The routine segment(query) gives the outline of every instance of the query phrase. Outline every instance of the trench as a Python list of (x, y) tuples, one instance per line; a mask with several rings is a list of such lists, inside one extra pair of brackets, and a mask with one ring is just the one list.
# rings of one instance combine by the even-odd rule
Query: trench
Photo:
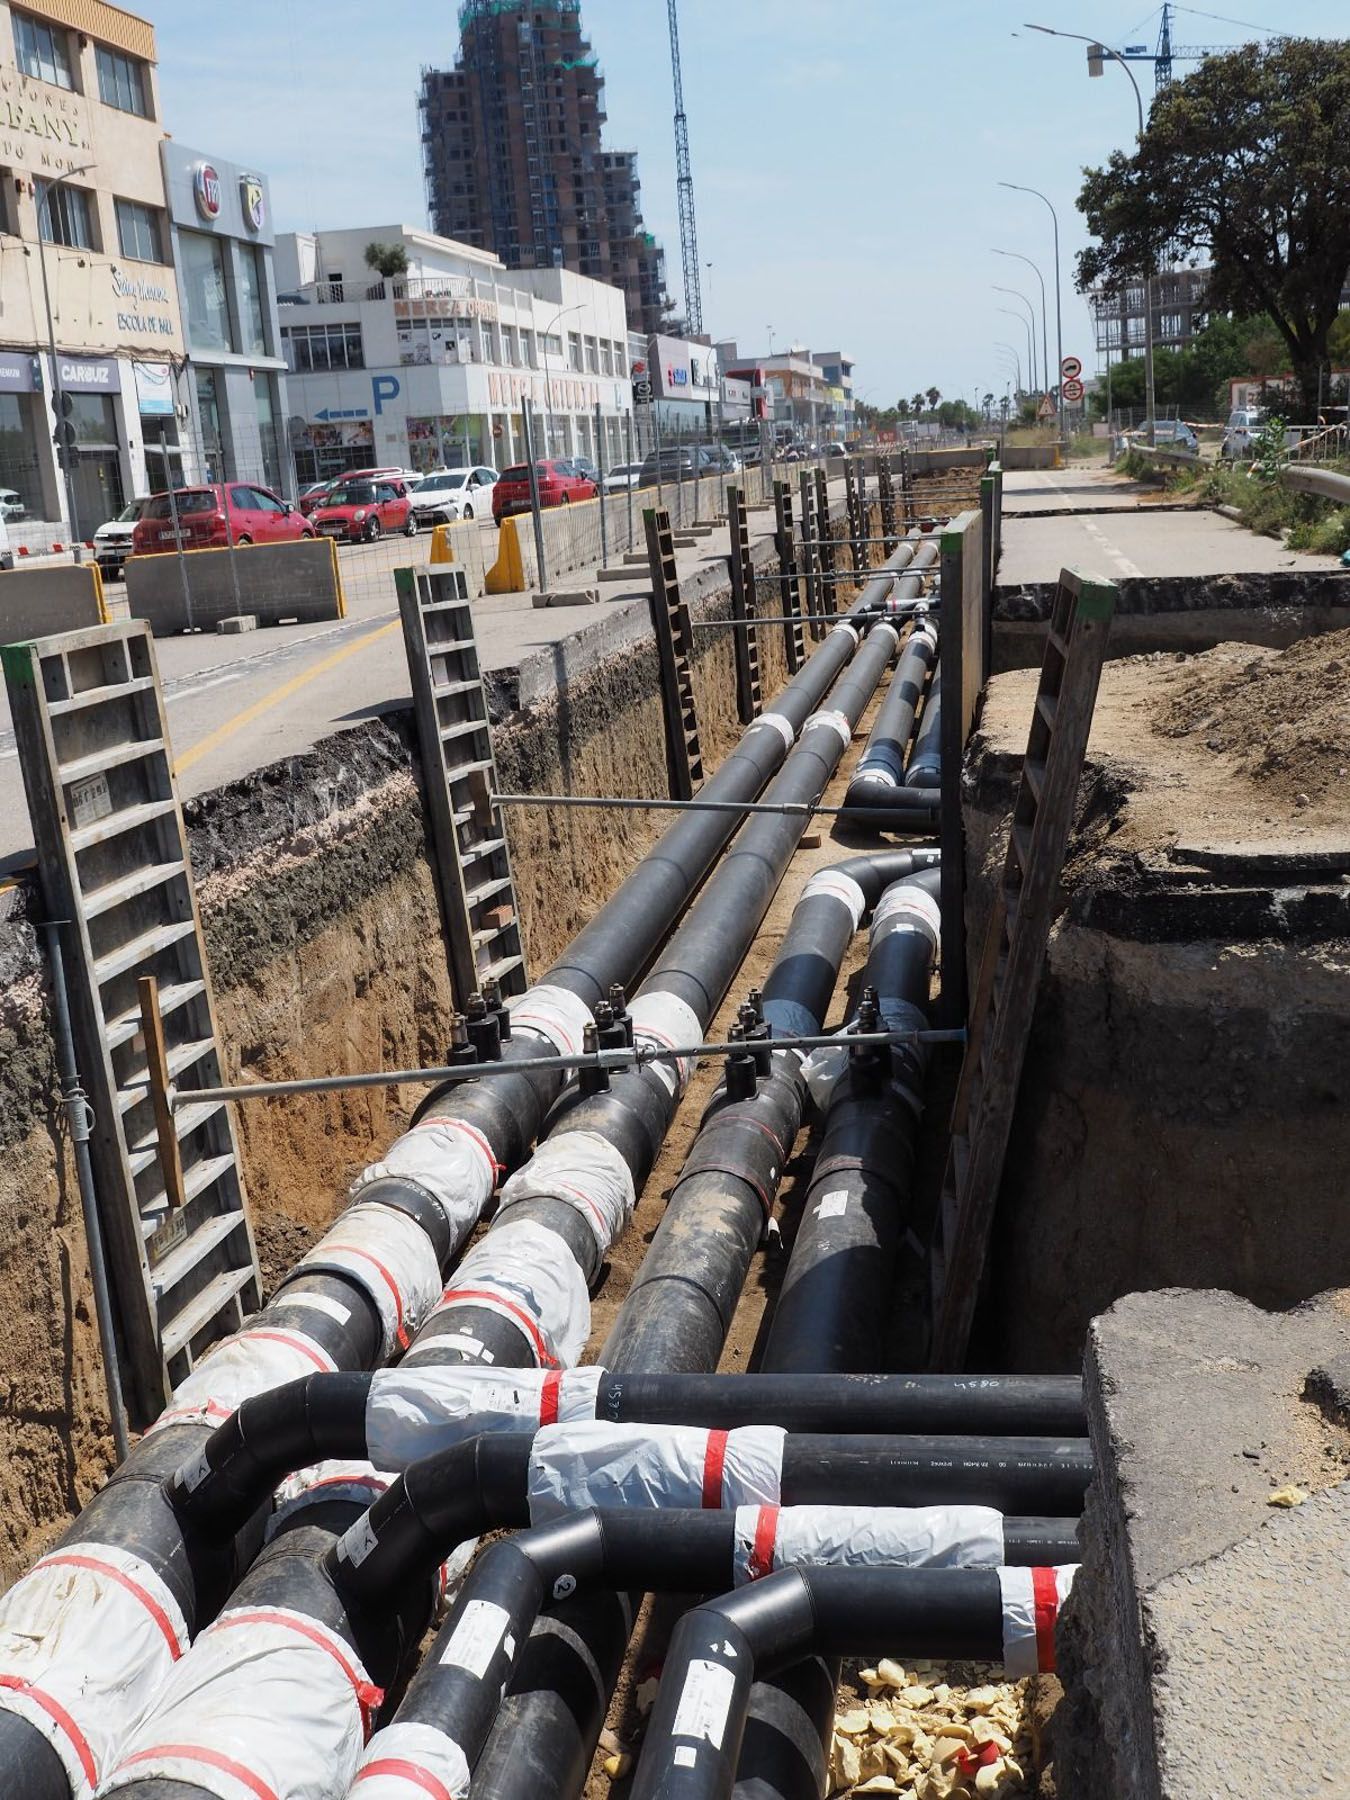
[[(1107, 673), (1010, 1149), (990, 1284), (971, 1366), (998, 1371), (1077, 1371), (1089, 1319), (1136, 1286), (1224, 1286), (1269, 1307), (1293, 1304), (1350, 1275), (1327, 1200), (1345, 1156), (1345, 972), (1350, 960), (1343, 812), (1309, 772), (1344, 728), (1350, 644), (1335, 636), (1258, 654), (1224, 640), (1181, 663), (1142, 627)], [(231, 1081), (443, 1060), (451, 1017), (408, 720), (387, 714), (317, 751), (192, 805), (192, 845)], [(15, 1576), (92, 1494), (110, 1464), (69, 1174), (43, 1106), (51, 1072), (38, 1021), (42, 993), (21, 896), (11, 919), (14, 981), (6, 984), (4, 1028), (19, 1082), (0, 1130), (31, 1195), (8, 1216), (3, 1249), (15, 1292), (37, 1294), (5, 1348), (5, 1574)], [(406, 1126), (421, 1091), (388, 1088), (239, 1109), (246, 1173), (269, 1289), (331, 1223), (353, 1176)], [(600, 665), (556, 699), (517, 713), (503, 695), (496, 751), (504, 787), (661, 794), (666, 788), (659, 698), (649, 661), (638, 652)], [(531, 968), (547, 968), (661, 833), (659, 814), (512, 816), (513, 858)], [(1030, 688), (1014, 667), (995, 681), (965, 772), (971, 942), (977, 945), (1010, 811)], [(699, 1069), (591, 1297), (590, 1345), (601, 1345), (619, 1316), (719, 1077)], [(758, 1368), (813, 1171), (814, 1135), (803, 1127), (792, 1144), (774, 1237), (756, 1250), (717, 1365), (727, 1374)], [(658, 1602), (644, 1613), (586, 1782), (592, 1800), (627, 1785), (622, 1756), (644, 1730), (652, 1671), (667, 1648), (673, 1609)], [(708, 1035), (730, 1031), (747, 988), (763, 985), (808, 878), (868, 841), (844, 827), (810, 832), (795, 854)], [(738, 739), (731, 646), (709, 632), (694, 670), (706, 758), (715, 765)], [(936, 1201), (943, 1105), (955, 1082), (955, 1053), (936, 1052), (916, 1162), (916, 1236)], [(879, 1367), (911, 1367), (924, 1276), (921, 1257), (902, 1255)], [(1253, 765), (1254, 724), (1312, 684), (1324, 700), (1316, 721)], [(989, 1685), (984, 1668), (912, 1657), (909, 1689), (949, 1688), (953, 1710)], [(1053, 1687), (1037, 1681), (1015, 1703), (1038, 1768), (1053, 1761)], [(841, 1721), (900, 1692), (878, 1668), (852, 1663), (838, 1707)], [(856, 1008), (868, 946), (863, 932), (846, 949), (828, 1016), (839, 1021)], [(843, 801), (884, 695), (872, 696), (825, 795)], [(786, 677), (776, 633), (760, 634), (767, 694)], [(1277, 1267), (1263, 1252), (1277, 1232), (1284, 1252)], [(54, 1191), (51, 1211), (30, 1196)]]

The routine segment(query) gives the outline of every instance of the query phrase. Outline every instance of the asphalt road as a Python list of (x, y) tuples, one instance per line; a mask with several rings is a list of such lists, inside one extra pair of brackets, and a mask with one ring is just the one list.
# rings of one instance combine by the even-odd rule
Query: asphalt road
[(1162, 510), (1156, 500), (1157, 490), (1122, 481), (1100, 469), (1073, 467), (1060, 471), (1011, 472), (1004, 477), (1005, 508), (999, 586), (1055, 581), (1063, 567), (1076, 567), (1108, 578), (1191, 576), (1300, 570), (1315, 572), (1339, 569), (1338, 558), (1292, 552), (1279, 540), (1258, 535), (1208, 509)]

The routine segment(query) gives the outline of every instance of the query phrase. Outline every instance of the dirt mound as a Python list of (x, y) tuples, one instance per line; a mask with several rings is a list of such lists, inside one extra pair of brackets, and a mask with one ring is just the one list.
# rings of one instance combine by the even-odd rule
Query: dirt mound
[(1345, 792), (1350, 769), (1350, 630), (1303, 639), (1281, 651), (1235, 645), (1223, 646), (1194, 660), (1153, 723), (1161, 736), (1199, 738), (1208, 750), (1232, 757), (1232, 768), (1256, 782), (1268, 793), (1302, 807)]

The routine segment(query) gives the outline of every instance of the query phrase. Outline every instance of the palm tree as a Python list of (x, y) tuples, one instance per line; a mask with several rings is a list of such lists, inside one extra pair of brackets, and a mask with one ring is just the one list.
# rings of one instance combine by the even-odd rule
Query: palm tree
[(923, 414), (925, 397), (921, 390), (912, 397), (911, 404), (916, 415)]
[(936, 409), (941, 397), (941, 391), (935, 386), (926, 390), (926, 397), (928, 401), (930, 409)]

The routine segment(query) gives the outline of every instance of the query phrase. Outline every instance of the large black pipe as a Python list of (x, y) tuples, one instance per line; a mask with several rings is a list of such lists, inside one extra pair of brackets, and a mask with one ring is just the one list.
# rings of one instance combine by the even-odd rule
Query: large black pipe
[[(691, 1030), (706, 1029), (742, 962), (806, 826), (806, 814), (760, 814), (749, 821), (651, 969), (637, 997), (639, 1003), (654, 997), (688, 1010)], [(679, 1091), (667, 1066), (649, 1066), (616, 1072), (600, 1090), (586, 1091), (581, 1082), (568, 1089), (549, 1117), (545, 1137), (585, 1131), (604, 1139), (621, 1157), (638, 1192), (650, 1172), (674, 1113)], [(849, 669), (831, 691), (829, 712), (810, 719), (767, 792), (773, 802), (808, 803), (821, 797), (842, 755), (851, 730), (877, 687), (897, 643), (895, 628), (883, 621), (872, 628)], [(446, 1354), (433, 1350), (436, 1361), (463, 1362), (473, 1356), (500, 1366), (527, 1366), (538, 1361), (538, 1348), (527, 1325), (464, 1297), (439, 1307), (418, 1338), (418, 1359), (443, 1341)], [(593, 1228), (572, 1198), (544, 1193), (500, 1210), (493, 1231), (528, 1217), (563, 1239), (588, 1287), (599, 1277), (603, 1251)], [(465, 1342), (483, 1346), (482, 1353), (465, 1352)]]
[[(602, 1422), (698, 1425), (719, 1430), (768, 1423), (799, 1433), (1085, 1437), (1087, 1428), (1079, 1380), (1068, 1376), (679, 1374), (603, 1372), (595, 1391), (594, 1417)], [(232, 1536), (290, 1473), (326, 1459), (369, 1460), (376, 1451), (368, 1436), (371, 1406), (384, 1374), (351, 1373), (310, 1377), (246, 1400), (172, 1476), (164, 1492), (188, 1535), (207, 1546)], [(429, 1437), (449, 1428), (429, 1402), (424, 1414)], [(488, 1430), (455, 1415), (454, 1427), (465, 1439)], [(160, 1451), (160, 1468), (172, 1449)]]
[[(899, 1659), (1002, 1661), (1004, 1653), (1004, 1601), (999, 1571), (979, 1569), (819, 1568), (788, 1569), (687, 1612), (676, 1626), (630, 1793), (633, 1800), (730, 1800), (754, 1677), (792, 1663), (813, 1650), (827, 1657), (887, 1655)], [(719, 1729), (700, 1729), (712, 1708)]]
[(872, 804), (877, 795), (890, 796), (903, 785), (905, 760), (919, 704), (937, 648), (936, 623), (930, 620), (919, 623), (908, 639), (847, 790), (844, 804), (849, 807)]
[[(788, 1434), (783, 1440), (779, 1486), (782, 1505), (932, 1506), (962, 1504), (989, 1506), (1005, 1513), (1062, 1519), (1078, 1516), (1091, 1470), (1091, 1450), (1082, 1439), (829, 1434)], [(352, 1617), (383, 1622), (393, 1605), (405, 1606), (455, 1546), (484, 1531), (528, 1522), (527, 1483), (534, 1433), (488, 1433), (412, 1463), (326, 1556), (328, 1572)]]
[[(545, 979), (593, 1005), (615, 984), (630, 986), (738, 823), (735, 814), (685, 814), (664, 836)], [(192, 1435), (134, 1454), (106, 1487), (95, 1530), (88, 1508), (64, 1533), (60, 1549), (95, 1543), (163, 1565), (190, 1603), (184, 1607), (189, 1636), (200, 1629), (256, 1546), (257, 1531), (225, 1554), (229, 1575), (212, 1574), (197, 1592), (199, 1548), (186, 1543), (172, 1509), (165, 1506), (152, 1525), (125, 1500), (144, 1467), (153, 1468), (155, 1485), (211, 1434), (207, 1411), (195, 1398), (177, 1432)], [(385, 1326), (368, 1289), (338, 1268), (308, 1266), (292, 1272), (267, 1307), (243, 1328), (263, 1345), (282, 1338), (311, 1348), (311, 1361), (340, 1369), (367, 1368), (380, 1357)], [(509, 1170), (522, 1163), (563, 1080), (546, 1072), (505, 1073), (490, 1080), (462, 1083), (433, 1096), (438, 1115), (456, 1120), (481, 1136), (498, 1168)], [(705, 790), (713, 797), (753, 799), (785, 755), (785, 736), (770, 723), (757, 721)], [(406, 1213), (423, 1229), (442, 1269), (461, 1246), (465, 1230), (454, 1233), (441, 1206), (414, 1182), (387, 1176), (364, 1184), (358, 1199)], [(855, 650), (858, 629), (841, 623), (779, 698), (777, 707), (793, 729), (808, 716)], [(0, 1688), (0, 1767), (23, 1768), (31, 1755), (35, 1788), (51, 1758), (26, 1719), (5, 1706)], [(503, 1062), (549, 1053), (539, 1038), (522, 1033), (502, 1045)], [(87, 1661), (98, 1632), (81, 1641), (66, 1635), (59, 1657)], [(97, 1689), (97, 1669), (88, 1670), (85, 1685)], [(854, 611), (862, 620), (869, 610), (860, 601)]]
[[(784, 1373), (863, 1371), (875, 1367), (892, 1303), (899, 1240), (908, 1218), (914, 1145), (923, 1093), (924, 1063), (921, 1053), (901, 1048), (888, 1056), (854, 1050), (830, 1097), (822, 1137), (764, 1351), (763, 1366)], [(829, 1735), (812, 1736), (821, 1717), (820, 1706), (799, 1704), (797, 1693), (817, 1697), (821, 1682), (837, 1685), (838, 1668), (815, 1659), (783, 1680), (756, 1681), (748, 1708), (755, 1723), (749, 1754), (766, 1757), (763, 1764), (747, 1761), (741, 1800), (818, 1800)], [(937, 945), (936, 908), (925, 909), (913, 891), (922, 888), (936, 900), (935, 876), (931, 872), (889, 889), (876, 911), (865, 978), (881, 1018), (890, 1024), (923, 1022)]]
[[(602, 1583), (636, 1591), (691, 1594), (724, 1591), (736, 1581), (737, 1522), (735, 1514), (677, 1509), (646, 1512), (591, 1509), (575, 1512), (493, 1544), (477, 1560), (456, 1597), (432, 1651), (410, 1683), (399, 1713), (401, 1722), (435, 1720), (435, 1729), (459, 1747), (471, 1770), (478, 1761), (494, 1721), (503, 1690), (515, 1673), (517, 1659), (545, 1606), (560, 1591), (568, 1594)], [(1074, 1519), (1005, 1518), (1002, 1527), (1004, 1565), (1025, 1567), (1071, 1561), (1079, 1553)], [(447, 1653), (466, 1631), (466, 1622), (485, 1615), (496, 1619), (496, 1649), (476, 1662)]]

